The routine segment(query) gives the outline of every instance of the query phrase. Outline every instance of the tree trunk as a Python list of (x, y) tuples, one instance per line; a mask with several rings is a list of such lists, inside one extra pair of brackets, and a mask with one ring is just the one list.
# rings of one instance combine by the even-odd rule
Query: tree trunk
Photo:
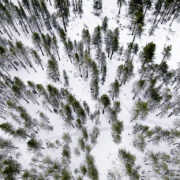
[(122, 3), (120, 2), (119, 7), (119, 11), (118, 13), (120, 16), (121, 10)]
[[(62, 15), (62, 20), (65, 32), (67, 32), (66, 25), (65, 24), (64, 17)], [(62, 14), (62, 13), (61, 12), (61, 14)]]
[(174, 15), (174, 16), (169, 26), (170, 27), (171, 27), (173, 22), (174, 22), (175, 18), (177, 17), (179, 12), (177, 11)]
[(44, 54), (41, 47), (39, 43), (38, 42), (38, 46), (43, 56), (44, 56)]
[(111, 55), (110, 59), (112, 59), (112, 57), (114, 53), (113, 49)]

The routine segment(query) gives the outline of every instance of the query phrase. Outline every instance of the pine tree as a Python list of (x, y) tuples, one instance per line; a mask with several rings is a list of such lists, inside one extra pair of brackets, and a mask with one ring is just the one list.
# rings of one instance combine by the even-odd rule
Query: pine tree
[(133, 101), (139, 93), (143, 90), (144, 90), (146, 83), (145, 85), (145, 80), (140, 80), (136, 82), (135, 83), (135, 87), (134, 87), (132, 92), (133, 92), (134, 94)]
[(14, 83), (11, 89), (12, 89), (12, 90), (14, 94), (17, 98), (23, 98), (28, 104), (29, 102), (25, 97), (26, 87), (23, 82), (22, 80), (17, 77), (14, 77)]
[(57, 35), (53, 34), (52, 41), (52, 47), (55, 51), (58, 57), (58, 58), (60, 62), (59, 48), (56, 36)]
[(49, 11), (48, 10), (48, 9), (44, 0), (40, 0), (40, 9), (41, 15), (45, 25), (46, 25), (46, 29), (47, 28), (50, 33), (52, 29), (52, 27), (50, 21), (51, 16)]
[(48, 60), (48, 64), (47, 68), (48, 76), (49, 78), (56, 82), (56, 81), (60, 81), (60, 77), (59, 79), (60, 75), (58, 65), (58, 64), (55, 58), (54, 57), (53, 55), (51, 58), (51, 59)]
[(103, 115), (106, 108), (107, 109), (110, 105), (111, 102), (110, 101), (109, 97), (105, 94), (100, 97), (100, 102), (103, 106)]
[(25, 8), (26, 8), (29, 13), (29, 15), (33, 16), (32, 15), (30, 1), (28, 0), (22, 0), (22, 3)]
[(22, 169), (21, 163), (20, 165), (19, 162), (15, 160), (11, 157), (6, 156), (6, 158), (3, 158), (1, 162), (1, 177), (5, 180), (10, 180), (17, 179), (20, 174), (20, 173)]
[(136, 37), (138, 34), (139, 38), (140, 38), (142, 34), (144, 25), (144, 16), (143, 11), (139, 11), (133, 16), (132, 20), (131, 25), (132, 23), (132, 35), (134, 35), (133, 38), (132, 43), (134, 43)]
[(52, 105), (54, 107), (58, 109), (60, 104), (60, 94), (58, 89), (54, 86), (50, 84), (47, 85), (48, 96), (49, 94), (48, 98), (49, 96), (49, 101)]
[(155, 52), (156, 46), (153, 42), (148, 43), (145, 47), (144, 47), (142, 52), (141, 52), (140, 56), (142, 63), (142, 68), (146, 65), (144, 64), (148, 64), (153, 62)]
[(152, 0), (143, 0), (143, 3), (145, 7), (144, 13), (144, 17), (146, 14), (148, 9), (149, 10), (150, 10), (152, 6)]
[(73, 129), (74, 127), (74, 125), (72, 123), (73, 118), (72, 113), (72, 111), (69, 105), (67, 103), (64, 107), (64, 110), (63, 111), (65, 116), (65, 120), (68, 124), (72, 125)]
[(30, 139), (27, 143), (28, 149), (31, 150), (36, 151), (40, 149), (44, 149), (45, 148), (41, 147), (41, 142), (37, 140), (34, 138)]
[(41, 66), (42, 70), (44, 70), (43, 66), (42, 65), (42, 61), (40, 57), (36, 51), (34, 50), (32, 50), (32, 53), (35, 63)]
[(112, 43), (112, 50), (110, 58), (111, 60), (113, 55), (115, 51), (116, 52), (117, 52), (119, 48), (119, 30), (120, 29), (116, 28), (113, 33), (112, 41), (111, 45)]
[(71, 63), (72, 63), (73, 51), (73, 45), (72, 41), (68, 38), (68, 40), (64, 43), (65, 47), (65, 49), (69, 58)]
[(168, 46), (164, 47), (162, 54), (163, 54), (163, 58), (162, 61), (166, 60), (170, 60), (169, 59), (171, 56), (172, 46), (170, 45), (166, 45)]
[(28, 49), (24, 47), (23, 43), (21, 41), (17, 41), (16, 44), (16, 48), (17, 54), (21, 57), (19, 58), (23, 58), (24, 62), (28, 65), (29, 65), (29, 67), (33, 68), (34, 71), (36, 72), (36, 71), (33, 66), (28, 56), (29, 54), (28, 53)]
[(105, 36), (105, 39), (106, 51), (108, 55), (109, 58), (110, 54), (112, 44), (113, 32), (110, 30), (108, 30)]
[(44, 56), (44, 54), (42, 50), (41, 45), (42, 42), (40, 37), (38, 33), (34, 32), (32, 34), (32, 39), (34, 43), (40, 50), (43, 56)]
[(139, 117), (138, 116), (142, 119), (144, 119), (147, 115), (149, 111), (148, 103), (147, 102), (140, 101), (136, 102), (136, 103), (133, 114), (133, 119), (131, 120), (135, 120)]
[(132, 61), (128, 61), (124, 64), (123, 71), (123, 75), (121, 75), (122, 77), (121, 76), (121, 80), (120, 87), (122, 84), (126, 84), (127, 80), (128, 81), (132, 78), (133, 74), (134, 67)]
[(67, 74), (65, 70), (63, 70), (64, 83), (64, 86), (69, 86), (69, 82)]
[(114, 122), (112, 125), (112, 133), (113, 141), (118, 144), (119, 142), (120, 144), (121, 139), (121, 135), (123, 128), (123, 122), (121, 121), (116, 121), (118, 122)]
[(163, 2), (165, 1), (162, 0), (158, 0), (155, 4), (155, 9), (153, 13), (155, 15), (155, 19), (154, 19), (152, 27), (149, 34), (152, 35), (153, 31), (154, 31), (156, 26), (157, 26), (156, 22), (159, 15), (161, 11), (163, 6)]
[(9, 135), (14, 135), (15, 131), (13, 126), (9, 123), (7, 122), (8, 123), (4, 123), (0, 124), (0, 129), (6, 133), (11, 134)]
[(20, 137), (24, 139), (28, 138), (32, 138), (32, 136), (27, 134), (26, 130), (24, 128), (20, 128), (15, 131), (15, 135), (16, 137)]
[(86, 112), (89, 117), (90, 112), (90, 108), (86, 101), (83, 101), (83, 105)]
[(16, 6), (14, 6), (14, 7), (16, 14), (17, 17), (16, 17), (19, 21), (23, 31), (27, 37), (27, 34), (28, 36), (29, 32), (27, 28), (27, 24), (26, 26), (27, 23), (29, 27), (31, 32), (32, 32), (32, 29), (30, 24), (28, 20), (28, 18), (25, 11), (24, 10), (20, 2), (18, 2), (19, 6), (19, 8)]
[(1, 136), (0, 139), (0, 148), (8, 151), (9, 150), (14, 149), (18, 149), (18, 147), (14, 146), (11, 140), (2, 138)]
[(118, 80), (115, 80), (111, 85), (111, 90), (112, 100), (114, 100), (114, 97), (117, 98), (119, 94), (119, 85), (120, 87)]
[(102, 69), (102, 76), (101, 81), (103, 85), (106, 79), (107, 70), (107, 66), (103, 66)]
[(12, 61), (11, 58), (10, 59), (7, 51), (4, 47), (0, 46), (0, 56), (1, 60), (0, 61), (0, 65), (1, 69), (7, 73), (8, 75), (9, 73), (7, 71), (7, 67), (5, 67), (9, 64), (7, 63), (10, 63), (11, 67), (12, 65), (17, 72), (18, 70)]
[(106, 15), (103, 20), (102, 25), (101, 27), (104, 33), (106, 33), (108, 28), (108, 19)]
[(58, 12), (58, 17), (59, 15), (62, 19), (63, 24), (64, 28), (64, 31), (67, 32), (67, 29), (66, 29), (68, 21), (69, 13), (69, 7), (68, 3), (69, 4), (67, 0), (55, 0), (55, 7), (58, 11), (57, 14)]
[(126, 1), (124, 0), (117, 0), (117, 3), (119, 7), (119, 13), (118, 11), (119, 16), (121, 12), (121, 8), (123, 4), (126, 4)]
[(101, 48), (102, 44), (102, 37), (101, 32), (101, 28), (102, 27), (98, 26), (96, 27), (95, 28), (93, 34), (92, 41), (93, 45), (98, 49), (99, 48)]
[(93, 4), (94, 14), (98, 16), (99, 16), (102, 11), (102, 0), (93, 0)]
[(52, 54), (51, 49), (52, 51), (52, 40), (49, 34), (46, 34), (46, 35), (42, 33), (41, 32), (42, 45), (45, 51), (48, 56), (51, 56)]
[(85, 43), (86, 49), (86, 50), (90, 56), (90, 50), (91, 40), (91, 36), (88, 29), (83, 29), (82, 32), (82, 40), (84, 45)]

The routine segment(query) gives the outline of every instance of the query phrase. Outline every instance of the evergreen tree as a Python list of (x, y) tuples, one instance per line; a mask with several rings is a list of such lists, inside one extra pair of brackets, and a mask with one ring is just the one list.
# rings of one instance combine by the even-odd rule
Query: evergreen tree
[(55, 8), (59, 11), (57, 12), (58, 16), (59, 16), (62, 18), (63, 28), (64, 26), (64, 31), (67, 32), (67, 29), (66, 29), (69, 17), (69, 4), (67, 0), (55, 0)]
[(98, 16), (99, 16), (102, 11), (102, 0), (93, 0), (93, 4), (94, 14)]
[(65, 86), (69, 86), (69, 82), (67, 74), (65, 70), (63, 70), (64, 83)]
[(96, 49), (101, 48), (102, 44), (102, 37), (101, 32), (101, 28), (102, 27), (99, 26), (95, 27), (95, 28), (93, 33), (92, 42), (95, 47), (96, 47), (98, 48)]
[(141, 60), (142, 64), (142, 68), (146, 65), (144, 64), (148, 64), (153, 62), (153, 60), (155, 52), (156, 45), (152, 42), (148, 43), (143, 49), (143, 50), (140, 55)]
[(118, 144), (119, 142), (120, 144), (121, 139), (121, 135), (123, 128), (123, 123), (121, 121), (117, 121), (118, 122), (114, 122), (112, 125), (112, 133), (113, 141)]
[(20, 174), (22, 167), (20, 163), (19, 165), (19, 162), (15, 160), (11, 157), (9, 157), (7, 156), (6, 158), (2, 159), (1, 164), (1, 177), (5, 180), (12, 180), (17, 179)]
[(34, 32), (32, 34), (32, 39), (34, 43), (40, 50), (43, 56), (44, 56), (44, 54), (42, 50), (41, 45), (42, 42), (40, 37), (38, 33)]
[(28, 57), (29, 53), (28, 55), (28, 49), (24, 47), (24, 46), (21, 41), (17, 41), (16, 43), (16, 47), (17, 53), (20, 57), (21, 59), (22, 57), (24, 61), (28, 66), (29, 64), (29, 67), (33, 68), (34, 71), (36, 72), (36, 71), (33, 66), (29, 58)]
[(137, 119), (138, 117), (139, 115), (141, 119), (144, 119), (147, 115), (149, 110), (148, 103), (147, 102), (139, 101), (138, 102), (137, 101), (134, 109), (133, 120)]
[(83, 105), (86, 112), (89, 117), (90, 112), (90, 108), (86, 101), (83, 101)]
[(59, 79), (60, 76), (59, 71), (58, 64), (55, 58), (54, 57), (53, 55), (51, 58), (51, 59), (48, 60), (48, 64), (47, 68), (48, 76), (49, 78), (56, 82), (56, 81), (60, 81), (60, 77)]
[(27, 143), (27, 145), (30, 151), (31, 150), (36, 151), (40, 149), (40, 148), (43, 149), (45, 148), (41, 147), (41, 142), (37, 140), (34, 138), (30, 139)]
[(152, 0), (143, 0), (143, 3), (145, 8), (144, 13), (144, 17), (146, 14), (148, 9), (149, 10), (150, 10), (152, 6)]
[(126, 4), (126, 1), (124, 0), (117, 0), (117, 3), (119, 7), (119, 13), (118, 11), (119, 16), (121, 12), (121, 8), (123, 4)]
[(134, 35), (133, 38), (132, 43), (134, 43), (136, 37), (138, 34), (139, 38), (140, 38), (142, 34), (144, 25), (144, 16), (143, 11), (139, 11), (133, 16), (132, 20), (131, 25), (132, 23), (132, 35)]
[(86, 50), (90, 56), (90, 47), (91, 43), (90, 45), (91, 41), (91, 36), (88, 29), (83, 29), (82, 32), (82, 40), (86, 47)]
[(106, 32), (108, 28), (108, 19), (106, 15), (103, 20), (102, 25), (101, 27), (104, 33), (106, 33)]
[(14, 135), (15, 131), (14, 132), (14, 128), (10, 123), (6, 122), (8, 123), (4, 123), (0, 124), (0, 129), (6, 133), (11, 134), (9, 135)]
[(15, 131), (15, 135), (16, 137), (20, 137), (24, 139), (26, 139), (28, 136), (28, 138), (32, 138), (32, 136), (27, 134), (26, 130), (22, 128), (20, 128)]
[(67, 103), (64, 107), (64, 110), (63, 110), (65, 117), (65, 121), (71, 125), (72, 125), (73, 129), (74, 127), (72, 123), (73, 118), (72, 113), (72, 111), (69, 105)]
[(53, 34), (52, 41), (52, 47), (54, 51), (55, 51), (58, 57), (58, 58), (60, 62), (59, 48), (56, 36), (57, 35)]
[(48, 84), (47, 87), (49, 101), (52, 105), (53, 107), (58, 108), (59, 108), (60, 102), (60, 94), (58, 89), (54, 86), (50, 84)]
[(42, 65), (42, 61), (40, 57), (36, 51), (34, 50), (32, 50), (32, 53), (35, 63), (41, 66), (42, 70), (44, 70), (43, 66)]
[[(122, 84), (126, 84), (126, 82), (130, 80), (132, 78), (133, 74), (134, 67), (132, 61), (127, 61), (123, 67), (123, 73), (121, 76), (121, 80), (120, 87)], [(120, 66), (121, 67), (122, 69), (122, 66)]]
[(119, 94), (119, 85), (120, 87), (118, 80), (115, 80), (111, 85), (111, 90), (112, 100), (115, 98), (113, 97), (117, 98)]
[(163, 58), (162, 61), (167, 60), (169, 60), (170, 56), (171, 58), (171, 53), (172, 47), (173, 46), (169, 45), (165, 47), (164, 48), (162, 54), (163, 54)]
[(111, 54), (110, 59), (112, 59), (112, 57), (115, 51), (116, 52), (117, 52), (119, 48), (119, 30), (120, 29), (116, 28), (113, 33), (112, 42), (112, 50)]
[(0, 138), (0, 148), (3, 149), (8, 150), (6, 151), (13, 149), (18, 149), (18, 147), (15, 147), (12, 142), (11, 140), (5, 139), (1, 137)]
[(110, 101), (109, 97), (105, 94), (100, 97), (100, 102), (103, 106), (103, 113), (104, 115), (104, 110), (108, 108), (109, 107), (111, 102)]
[(45, 25), (46, 25), (46, 29), (47, 28), (50, 33), (52, 29), (52, 27), (50, 21), (50, 16), (51, 18), (50, 12), (49, 12), (45, 2), (45, 0), (40, 0), (40, 10), (41, 16)]
[(17, 77), (14, 77), (14, 83), (11, 89), (12, 89), (12, 90), (14, 94), (17, 98), (23, 98), (28, 104), (29, 102), (25, 97), (26, 87), (23, 82), (22, 80)]
[(102, 76), (101, 81), (103, 85), (106, 79), (107, 70), (107, 66), (103, 66), (102, 69)]

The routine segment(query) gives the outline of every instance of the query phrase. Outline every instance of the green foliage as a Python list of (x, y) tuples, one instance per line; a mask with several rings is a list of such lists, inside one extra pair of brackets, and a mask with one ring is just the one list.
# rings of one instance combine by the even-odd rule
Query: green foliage
[(103, 31), (106, 32), (108, 28), (108, 20), (107, 16), (105, 17), (104, 17), (101, 28), (102, 28)]
[(71, 179), (71, 175), (70, 175), (69, 171), (68, 171), (65, 169), (62, 170), (61, 180), (70, 180)]
[[(101, 96), (100, 99), (100, 103), (103, 105), (104, 109), (105, 109), (110, 106), (110, 102), (111, 104), (109, 97), (105, 94)], [(103, 111), (104, 113), (104, 110)]]
[(98, 180), (99, 179), (99, 175), (96, 166), (95, 168), (94, 160), (93, 156), (89, 155), (86, 156), (87, 170), (87, 174), (90, 179), (94, 180)]
[(118, 144), (119, 142), (120, 144), (121, 139), (121, 135), (123, 128), (123, 122), (121, 121), (116, 121), (118, 122), (114, 122), (112, 125), (112, 133), (113, 141)]
[(27, 143), (27, 147), (28, 145), (29, 150), (35, 150), (35, 151), (39, 149), (40, 147), (41, 149), (41, 145), (40, 142), (39, 142), (34, 138), (30, 139)]
[(51, 58), (51, 59), (48, 60), (47, 70), (48, 74), (48, 77), (54, 81), (55, 82), (60, 80), (59, 77), (60, 76), (59, 71), (58, 64), (55, 58), (54, 57), (53, 55)]
[(145, 47), (144, 46), (142, 53), (141, 51), (140, 57), (142, 62), (142, 66), (143, 68), (145, 64), (152, 63), (154, 58), (156, 46), (153, 42), (148, 43)]
[(81, 165), (80, 168), (82, 174), (85, 175), (87, 173), (87, 169), (85, 165)]
[(102, 39), (101, 35), (102, 37), (101, 32), (101, 28), (102, 27), (99, 26), (95, 27), (92, 39), (93, 46), (94, 45), (97, 47), (101, 47), (102, 43)]
[(148, 103), (147, 102), (139, 101), (137, 102), (136, 103), (135, 107), (133, 111), (134, 111), (133, 114), (134, 112), (133, 119), (133, 120), (137, 119), (139, 115), (139, 118), (144, 119), (147, 115), (149, 111), (148, 107)]
[(21, 171), (21, 165), (15, 160), (11, 158), (8, 157), (1, 162), (3, 167), (2, 167), (1, 171), (1, 175), (2, 175), (4, 180), (13, 180), (17, 178)]
[(8, 134), (14, 135), (15, 132), (13, 127), (10, 123), (6, 122), (8, 123), (4, 123), (0, 124), (0, 129), (4, 131), (6, 133), (10, 133)]
[(119, 80), (115, 80), (111, 85), (111, 89), (112, 93), (111, 91), (112, 96), (112, 100), (115, 98), (113, 97), (117, 98), (119, 94), (119, 89), (120, 85), (118, 81)]

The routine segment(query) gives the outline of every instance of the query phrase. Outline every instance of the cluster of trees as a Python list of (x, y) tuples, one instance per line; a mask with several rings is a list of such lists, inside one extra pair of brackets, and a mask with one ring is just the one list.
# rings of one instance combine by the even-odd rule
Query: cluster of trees
[[(112, 29), (108, 25), (109, 20), (107, 16), (103, 18), (102, 24), (95, 27), (92, 35), (87, 27), (82, 30), (80, 41), (70, 39), (68, 31), (68, 26), (73, 12), (75, 16), (83, 17), (83, 0), (27, 0), (17, 1), (16, 5), (12, 1), (4, 0), (0, 2), (0, 102), (0, 117), (2, 121), (0, 125), (1, 132), (10, 138), (0, 137), (0, 178), (7, 180), (20, 178), (25, 179), (40, 179), (49, 178), (65, 180), (73, 179), (73, 172), (70, 167), (72, 154), (71, 147), (72, 140), (70, 134), (65, 133), (61, 138), (62, 142), (58, 140), (54, 142), (50, 140), (46, 144), (39, 137), (41, 131), (47, 131), (52, 132), (55, 127), (51, 124), (52, 116), (48, 117), (44, 112), (57, 114), (57, 121), (62, 121), (70, 128), (76, 129), (82, 133), (77, 142), (77, 146), (73, 152), (78, 156), (85, 155), (85, 161), (78, 169), (78, 180), (88, 177), (93, 180), (99, 180), (99, 175), (94, 158), (91, 154), (91, 150), (97, 143), (100, 132), (99, 128), (100, 116), (108, 118), (113, 141), (117, 144), (121, 142), (121, 136), (125, 122), (119, 120), (119, 114), (121, 110), (119, 98), (120, 90), (134, 77), (138, 77), (133, 84), (132, 98), (135, 102), (132, 114), (132, 120), (146, 119), (148, 115), (157, 110), (156, 117), (170, 116), (180, 116), (180, 97), (178, 91), (180, 87), (180, 68), (173, 70), (169, 68), (168, 61), (171, 57), (172, 45), (166, 45), (162, 52), (162, 58), (159, 64), (155, 63), (156, 44), (152, 42), (147, 43), (142, 49), (135, 42), (136, 38), (142, 36), (146, 22), (146, 14), (151, 12), (154, 18), (148, 34), (152, 35), (158, 25), (169, 22), (169, 27), (179, 17), (180, 7), (180, 2), (176, 0), (158, 0), (154, 2), (150, 0), (117, 0), (118, 12), (120, 17), (123, 4), (127, 7), (130, 20), (130, 30), (132, 34), (132, 41), (128, 43), (126, 49), (120, 45), (120, 31), (119, 27)], [(163, 141), (175, 149), (171, 155), (164, 153), (148, 153), (150, 163), (144, 164), (152, 167), (154, 173), (165, 179), (178, 177), (179, 171), (178, 167), (179, 161), (178, 156), (179, 138), (180, 134), (179, 130), (174, 128), (164, 129), (157, 125), (153, 128), (137, 123), (133, 128), (133, 146), (143, 152), (148, 144), (158, 145)], [(60, 52), (60, 42), (63, 46), (65, 54), (69, 59), (70, 63), (79, 71), (79, 76), (89, 83), (91, 95), (98, 107), (93, 113), (86, 101), (81, 102), (70, 91), (68, 71), (59, 66), (59, 61), (63, 61), (62, 57), (66, 59)], [(135, 164), (136, 157), (125, 150), (119, 150), (119, 157), (124, 165), (126, 174), (132, 179), (140, 179), (139, 167)], [(33, 71), (38, 74), (38, 65), (43, 71), (47, 70), (47, 75), (51, 82), (46, 85), (29, 81), (25, 82), (20, 78), (14, 75), (16, 71), (25, 70), (29, 75)], [(19, 149), (18, 143), (19, 139), (25, 143), (27, 150), (35, 155), (32, 159), (33, 168), (29, 169), (24, 169), (17, 160), (17, 156)], [(116, 77), (111, 81), (108, 93), (100, 94), (100, 87), (106, 84), (108, 65), (118, 58), (120, 59), (116, 71)], [(97, 16), (102, 15), (103, 0), (93, 0), (93, 13)], [(60, 158), (53, 159), (40, 152), (46, 148), (53, 151), (58, 151)], [(18, 40), (22, 33), (35, 47), (26, 46), (22, 41)], [(30, 110), (24, 107), (32, 105), (39, 110), (33, 117)], [(136, 75), (134, 58), (139, 61), (140, 67)], [(48, 4), (55, 7), (54, 12), (49, 11)], [(86, 122), (93, 124), (92, 128), (88, 127)], [(40, 108), (44, 107), (45, 111)]]
[(179, 151), (178, 147), (177, 149), (173, 149), (171, 150), (171, 154), (168, 154), (164, 152), (157, 152), (155, 153), (150, 151), (148, 154), (148, 159), (145, 160), (146, 163), (144, 164), (150, 168), (149, 172), (152, 173), (154, 172), (155, 173), (157, 178), (168, 179), (172, 178), (177, 179), (179, 178), (179, 170), (178, 165), (179, 167), (179, 160), (180, 162), (178, 155)]
[(159, 145), (160, 142), (167, 142), (169, 146), (171, 145), (175, 147), (179, 144), (177, 143), (176, 143), (180, 135), (180, 131), (179, 130), (174, 128), (170, 129), (165, 129), (159, 126), (155, 126), (154, 128), (149, 128), (151, 127), (140, 124), (135, 124), (133, 127), (133, 134), (135, 135), (133, 143), (135, 147), (139, 149), (140, 151), (144, 151), (146, 147), (149, 143), (153, 143), (155, 145)]
[(118, 155), (119, 159), (123, 161), (126, 172), (126, 173), (129, 177), (131, 179), (139, 180), (140, 178), (139, 172), (138, 171), (138, 167), (136, 167), (135, 160), (136, 162), (136, 157), (129, 152), (125, 151), (127, 150), (121, 149), (120, 149), (118, 153)]

